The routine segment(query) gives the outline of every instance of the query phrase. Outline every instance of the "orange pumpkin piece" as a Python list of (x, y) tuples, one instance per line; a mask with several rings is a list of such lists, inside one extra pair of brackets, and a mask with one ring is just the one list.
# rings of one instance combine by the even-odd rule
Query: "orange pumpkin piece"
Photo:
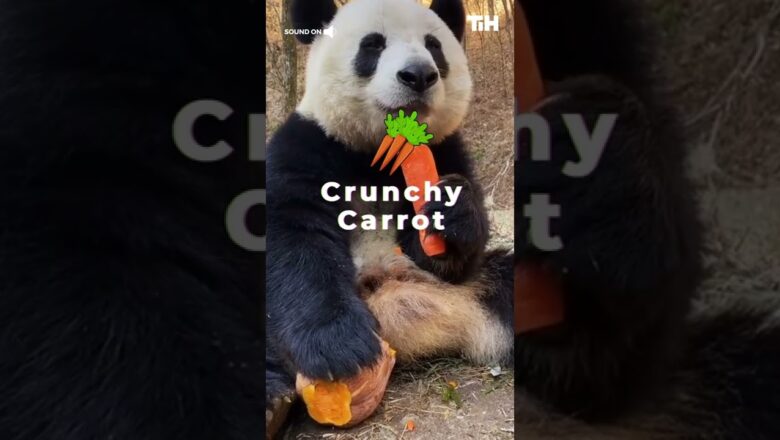
[(335, 382), (319, 381), (303, 387), (301, 394), (310, 415), (314, 420), (321, 424), (331, 424), (337, 426), (342, 426), (347, 424), (352, 418), (351, 407), (350, 409), (352, 395), (347, 385), (341, 382)]
[(296, 389), (306, 405), (309, 414), (317, 423), (343, 427), (354, 426), (369, 417), (379, 405), (384, 395), (388, 381), (396, 360), (396, 353), (387, 342), (381, 341), (383, 355), (375, 366), (361, 370), (359, 374), (354, 377), (341, 381), (311, 380), (298, 373), (296, 381)]

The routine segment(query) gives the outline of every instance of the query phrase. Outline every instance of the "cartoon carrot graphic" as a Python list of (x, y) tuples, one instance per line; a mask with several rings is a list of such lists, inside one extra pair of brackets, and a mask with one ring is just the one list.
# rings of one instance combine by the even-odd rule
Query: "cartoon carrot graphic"
[[(407, 186), (415, 186), (421, 189), (427, 181), (434, 185), (440, 181), (433, 155), (427, 144), (434, 136), (427, 133), (427, 124), (420, 124), (417, 120), (417, 111), (408, 116), (401, 109), (397, 118), (393, 118), (389, 113), (384, 123), (387, 127), (387, 134), (384, 138), (371, 164), (373, 167), (384, 154), (385, 158), (379, 170), (383, 170), (395, 157), (395, 161), (390, 171), (391, 176), (399, 167), (402, 169)], [(446, 252), (446, 246), (444, 240), (440, 235), (428, 234), (424, 231), (420, 231), (420, 238), (423, 251), (429, 256), (437, 256)], [(421, 198), (412, 203), (416, 214), (421, 213), (425, 203)]]
[(381, 157), (387, 153), (379, 170), (383, 170), (395, 156), (396, 160), (390, 172), (391, 176), (406, 159), (407, 159), (415, 147), (426, 143), (434, 136), (426, 133), (427, 124), (421, 124), (416, 121), (417, 116), (417, 112), (412, 112), (411, 116), (406, 116), (403, 110), (400, 109), (398, 118), (393, 118), (391, 114), (388, 114), (385, 123), (387, 130), (387, 134), (384, 138), (372, 162), (371, 166), (375, 165)]

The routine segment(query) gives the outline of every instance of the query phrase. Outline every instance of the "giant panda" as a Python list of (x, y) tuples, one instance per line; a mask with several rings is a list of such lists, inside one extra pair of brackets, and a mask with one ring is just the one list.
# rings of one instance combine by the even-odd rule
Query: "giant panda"
[[(512, 255), (504, 251), (485, 252), (488, 235), (488, 222), (480, 185), (474, 178), (471, 159), (458, 131), (468, 110), (472, 86), (467, 59), (461, 44), (465, 27), (465, 9), (460, 0), (434, 0), (429, 8), (413, 0), (354, 0), (337, 9), (332, 0), (293, 1), (290, 12), (295, 29), (334, 29), (333, 37), (299, 32), (298, 40), (311, 45), (306, 70), (305, 93), (298, 106), (270, 140), (268, 150), (268, 253), (266, 398), (268, 435), (282, 420), (292, 398), (295, 373), (319, 379), (343, 379), (376, 362), (380, 351), (378, 335), (389, 342), (401, 361), (433, 355), (463, 355), (479, 364), (510, 363), (513, 346), (512, 321)], [(434, 136), (430, 144), (442, 179), (438, 186), (461, 186), (463, 192), (454, 207), (428, 201), (426, 213), (443, 212), (447, 253), (440, 257), (427, 257), (421, 249), (418, 231), (346, 231), (338, 226), (337, 217), (341, 211), (412, 213), (412, 203), (328, 203), (320, 196), (324, 183), (405, 187), (402, 176), (372, 169), (369, 164), (385, 133), (384, 116), (401, 110), (416, 111)], [(393, 251), (400, 244), (401, 255)]]
[[(564, 320), (559, 324), (515, 336), (516, 391), (516, 435), (528, 439), (780, 439), (780, 333), (777, 295), (745, 297), (736, 294), (727, 302), (696, 293), (702, 277), (702, 227), (697, 218), (695, 194), (685, 171), (686, 150), (676, 114), (666, 103), (653, 76), (653, 44), (645, 10), (637, 0), (521, 0), (515, 4), (525, 13), (547, 95), (534, 110), (546, 119), (551, 129), (552, 153), (549, 161), (532, 160), (529, 130), (519, 130), (516, 169), (516, 257), (519, 265), (543, 267), (556, 281), (563, 302)], [(591, 174), (577, 179), (561, 173), (563, 162), (579, 160), (561, 118), (568, 113), (583, 114), (591, 127), (600, 113), (615, 113), (619, 117), (599, 163)], [(550, 234), (561, 238), (564, 248), (553, 252), (540, 250), (527, 238), (531, 222), (519, 211), (538, 193), (549, 194), (551, 202), (560, 206), (560, 217), (551, 219)]]

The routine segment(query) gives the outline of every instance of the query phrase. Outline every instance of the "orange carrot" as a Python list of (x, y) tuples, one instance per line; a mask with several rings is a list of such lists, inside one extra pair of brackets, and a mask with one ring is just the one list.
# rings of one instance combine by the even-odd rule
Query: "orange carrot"
[[(405, 180), (407, 186), (415, 186), (422, 189), (427, 181), (435, 184), (439, 182), (439, 177), (434, 158), (430, 148), (426, 145), (420, 145), (414, 148), (408, 159), (401, 164)], [(444, 240), (439, 234), (429, 234), (425, 231), (420, 231), (420, 239), (423, 250), (429, 256), (435, 256), (440, 255), (446, 252), (446, 245)], [(426, 202), (421, 196), (413, 205), (416, 215), (421, 212)]]
[(407, 141), (407, 140), (403, 135), (399, 135), (394, 138), (386, 157), (384, 161), (380, 167), (380, 171), (384, 169), (396, 155), (401, 148)]
[(559, 324), (564, 321), (565, 315), (562, 287), (556, 276), (547, 269), (541, 266), (524, 263), (517, 263), (514, 272), (515, 277), (514, 294), (514, 322), (516, 334), (525, 333)]
[(376, 163), (387, 150), (391, 145), (394, 139), (391, 135), (386, 135), (383, 140), (370, 166), (374, 166)]

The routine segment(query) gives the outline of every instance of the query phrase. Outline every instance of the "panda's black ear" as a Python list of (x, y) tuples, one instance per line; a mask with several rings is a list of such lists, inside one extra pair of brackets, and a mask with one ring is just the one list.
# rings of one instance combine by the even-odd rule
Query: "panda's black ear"
[[(323, 29), (325, 24), (329, 23), (333, 18), (338, 10), (333, 0), (291, 0), (289, 12), (292, 24), (295, 29)], [(308, 34), (303, 35), (296, 35), (296, 37), (301, 43), (308, 44), (312, 43), (316, 35)]]
[(433, 0), (431, 4), (430, 9), (436, 13), (448, 26), (459, 41), (462, 41), (465, 29), (466, 15), (465, 9), (462, 0)]

